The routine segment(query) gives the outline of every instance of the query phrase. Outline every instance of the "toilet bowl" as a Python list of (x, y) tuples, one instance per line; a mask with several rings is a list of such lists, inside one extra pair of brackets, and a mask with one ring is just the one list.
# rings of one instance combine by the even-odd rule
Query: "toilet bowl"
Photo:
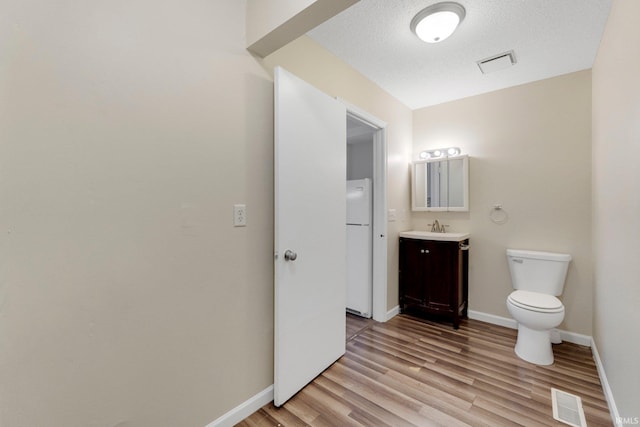
[(551, 295), (521, 290), (516, 290), (510, 294), (507, 300), (507, 308), (511, 315), (518, 323), (518, 333), (515, 352), (518, 357), (531, 363), (542, 365), (550, 365), (554, 361), (550, 334), (552, 329), (560, 325), (564, 318), (565, 314), (564, 306), (559, 299)]
[(553, 356), (551, 334), (552, 329), (560, 325), (564, 318), (565, 309), (561, 301), (556, 297), (562, 294), (569, 263), (572, 255), (566, 254), (525, 250), (507, 249), (507, 257), (514, 291), (508, 296), (506, 304), (509, 312), (518, 324), (518, 334), (515, 350), (517, 356), (531, 363), (542, 365), (549, 365), (553, 363)]

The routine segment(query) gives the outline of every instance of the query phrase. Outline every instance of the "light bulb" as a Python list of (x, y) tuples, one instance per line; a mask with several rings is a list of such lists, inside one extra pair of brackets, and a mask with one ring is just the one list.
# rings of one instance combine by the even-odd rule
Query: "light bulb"
[(436, 43), (444, 40), (450, 36), (455, 30), (460, 22), (460, 18), (456, 13), (448, 11), (440, 11), (425, 17), (416, 25), (415, 32), (418, 37), (424, 41), (430, 43)]

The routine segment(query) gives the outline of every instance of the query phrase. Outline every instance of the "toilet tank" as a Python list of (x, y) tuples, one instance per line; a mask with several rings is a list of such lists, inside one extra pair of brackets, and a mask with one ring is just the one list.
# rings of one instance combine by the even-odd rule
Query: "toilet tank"
[(513, 288), (517, 290), (524, 290), (543, 293), (556, 296), (561, 295), (563, 290), (568, 266), (572, 258), (569, 254), (523, 250), (507, 249), (507, 255)]

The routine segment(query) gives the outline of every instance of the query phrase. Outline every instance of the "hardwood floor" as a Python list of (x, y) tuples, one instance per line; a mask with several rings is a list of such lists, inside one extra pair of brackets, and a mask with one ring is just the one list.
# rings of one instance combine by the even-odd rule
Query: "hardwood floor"
[(371, 319), (368, 319), (347, 313), (346, 316), (346, 341), (348, 342), (361, 332), (365, 330), (371, 326), (378, 323)]
[(237, 426), (437, 426), (567, 426), (553, 419), (550, 389), (554, 387), (581, 397), (588, 427), (611, 426), (612, 422), (590, 349), (570, 343), (554, 345), (555, 363), (550, 366), (537, 366), (521, 360), (513, 352), (516, 336), (515, 330), (472, 320), (463, 320), (457, 331), (450, 325), (421, 320), (403, 315), (396, 316), (387, 323), (378, 323), (348, 315), (347, 321), (347, 350), (345, 355), (279, 409), (270, 404), (265, 406), (243, 421)]

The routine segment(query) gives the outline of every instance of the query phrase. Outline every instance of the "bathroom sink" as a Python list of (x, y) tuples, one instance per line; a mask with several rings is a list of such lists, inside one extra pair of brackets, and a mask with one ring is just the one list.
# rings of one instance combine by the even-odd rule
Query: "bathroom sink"
[(461, 241), (469, 238), (469, 233), (464, 233), (448, 232), (442, 233), (438, 232), (420, 231), (416, 230), (412, 231), (399, 232), (400, 237), (428, 240), (449, 241)]

